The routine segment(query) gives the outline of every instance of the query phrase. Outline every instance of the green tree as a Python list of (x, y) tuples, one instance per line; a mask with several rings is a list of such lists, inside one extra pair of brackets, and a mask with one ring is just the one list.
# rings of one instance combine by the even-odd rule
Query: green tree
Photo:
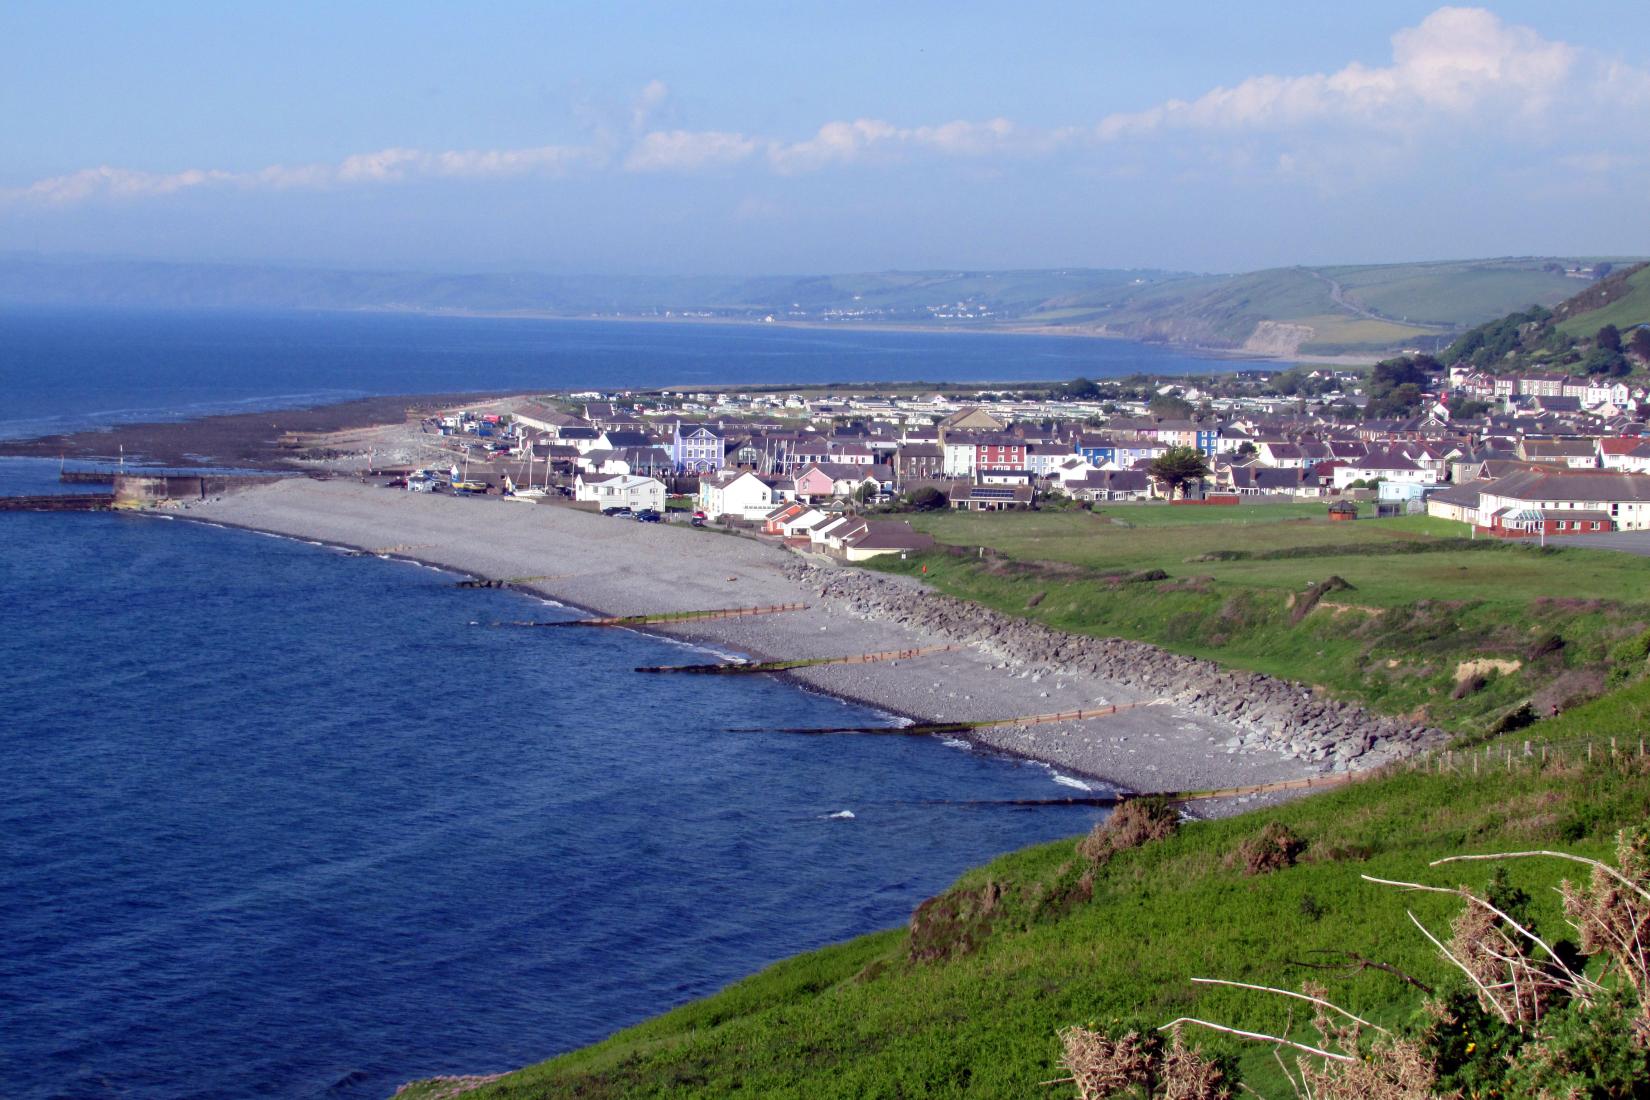
[(907, 494), (906, 498), (910, 507), (917, 511), (933, 511), (945, 509), (948, 503), (945, 494), (935, 487), (925, 486)]
[(1186, 420), (1192, 417), (1194, 410), (1190, 403), (1182, 398), (1171, 395), (1160, 394), (1152, 396), (1147, 406), (1153, 415), (1164, 419), (1177, 420)]
[(1169, 499), (1173, 499), (1178, 488), (1184, 497), (1184, 487), (1207, 478), (1211, 474), (1205, 456), (1201, 451), (1191, 447), (1172, 447), (1151, 461), (1147, 472), (1152, 479), (1165, 486)]
[(1650, 361), (1650, 327), (1640, 326), (1635, 328), (1629, 342), (1629, 347), (1633, 353), (1643, 359)]
[(1595, 347), (1618, 353), (1622, 347), (1622, 340), (1618, 327), (1613, 324), (1606, 324), (1598, 330), (1595, 339)]
[(1630, 368), (1621, 352), (1597, 346), (1582, 359), (1581, 366), (1585, 373), (1595, 375), (1622, 376), (1629, 373)]

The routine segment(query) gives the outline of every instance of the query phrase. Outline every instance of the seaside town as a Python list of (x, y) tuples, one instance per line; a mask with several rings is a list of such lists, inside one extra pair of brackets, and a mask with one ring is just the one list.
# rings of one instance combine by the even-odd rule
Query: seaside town
[(0, 861), (0, 1100), (862, 1100), (1650, 1100), (1650, 61), (1650, 3), (944, 5), (718, 4), (90, 4), (0, 4), (8, 153), (0, 175), (0, 572), (7, 790)]
[(1641, 419), (1650, 396), (1641, 382), (1553, 373), (1492, 374), (1462, 363), (1427, 377), (1409, 417), (1347, 420), (1346, 411), (1369, 408), (1368, 378), (1343, 369), (1247, 370), (1196, 381), (1158, 381), (1141, 386), (1069, 384), (1085, 396), (993, 390), (939, 394), (694, 392), (586, 393), (512, 403), (508, 412), (462, 411), (428, 419), (420, 429), (441, 434), (451, 467), (397, 470), (396, 485), (418, 490), (500, 493), (524, 500), (563, 499), (616, 517), (741, 525), (854, 561), (929, 545), (893, 513), (947, 509), (985, 512), (1155, 500), (1216, 506), (1254, 500), (1323, 501), (1330, 519), (1423, 514), (1464, 522), (1490, 538), (1539, 538), (1643, 529), (1650, 525), (1650, 427)]

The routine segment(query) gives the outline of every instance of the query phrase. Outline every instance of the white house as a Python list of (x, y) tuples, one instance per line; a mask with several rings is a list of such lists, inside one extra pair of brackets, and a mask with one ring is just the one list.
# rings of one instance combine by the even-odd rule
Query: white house
[(1364, 458), (1350, 461), (1348, 465), (1336, 467), (1333, 473), (1333, 488), (1337, 491), (1344, 490), (1351, 482), (1360, 480), (1367, 481), (1376, 479), (1426, 485), (1438, 484), (1441, 478), (1438, 471), (1424, 468), (1409, 459), (1393, 454), (1374, 453)]
[(1530, 470), (1503, 477), (1481, 490), (1479, 526), (1512, 530), (1521, 523), (1527, 530), (1535, 522), (1555, 532), (1596, 530), (1595, 519), (1603, 523), (1603, 530), (1650, 530), (1650, 476), (1599, 471), (1554, 471)]
[(1054, 469), (1054, 477), (1064, 486), (1087, 479), (1090, 474), (1100, 472), (1101, 467), (1078, 455), (1071, 455)]
[(972, 439), (945, 440), (942, 444), (943, 455), (942, 462), (942, 470), (947, 476), (960, 477), (971, 477), (975, 470), (977, 447)]
[(722, 470), (701, 479), (698, 495), (698, 507), (707, 515), (713, 517), (729, 516), (750, 520), (762, 520), (775, 504), (772, 488), (750, 471)]
[(654, 478), (626, 474), (596, 475), (581, 473), (575, 477), (575, 500), (596, 503), (603, 509), (627, 507), (635, 511), (650, 509), (662, 512), (665, 508), (666, 488), (662, 482)]

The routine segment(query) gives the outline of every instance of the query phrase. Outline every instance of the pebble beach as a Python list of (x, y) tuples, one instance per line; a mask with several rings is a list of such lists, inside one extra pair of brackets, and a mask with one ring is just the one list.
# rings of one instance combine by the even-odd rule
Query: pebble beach
[[(348, 480), (290, 479), (189, 505), (183, 516), (426, 563), (511, 586), (598, 615), (621, 616), (802, 603), (806, 609), (748, 617), (648, 626), (649, 630), (754, 660), (788, 660), (844, 656), (926, 647), (951, 641), (890, 617), (868, 614), (864, 602), (835, 592), (837, 578), (874, 576), (874, 584), (909, 588), (903, 597), (930, 598), (915, 582), (802, 558), (783, 547), (707, 529), (634, 523), (556, 505), (400, 492)], [(1324, 766), (1254, 740), (1241, 723), (1188, 709), (1124, 683), (1022, 660), (993, 646), (969, 645), (952, 651), (877, 663), (807, 667), (782, 673), (805, 687), (879, 708), (921, 724), (977, 722), (1132, 704), (1135, 708), (1087, 721), (978, 728), (959, 735), (984, 748), (1045, 762), (1081, 783), (1130, 791), (1191, 790), (1269, 783), (1323, 774)], [(730, 724), (760, 725), (760, 716), (730, 715)]]

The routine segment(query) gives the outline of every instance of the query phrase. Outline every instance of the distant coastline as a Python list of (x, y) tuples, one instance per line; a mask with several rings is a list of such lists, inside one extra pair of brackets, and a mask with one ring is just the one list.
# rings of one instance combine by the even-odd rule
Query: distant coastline
[(925, 325), (899, 322), (881, 323), (865, 321), (829, 322), (812, 320), (677, 316), (665, 317), (640, 314), (569, 314), (541, 311), (495, 311), (417, 307), (356, 307), (332, 309), (311, 309), (306, 312), (562, 322), (639, 324), (858, 332), (883, 332), (934, 335), (969, 335), (1032, 336), (1113, 341), (1161, 349), (1216, 362), (1249, 363), (1289, 365), (1307, 363), (1341, 366), (1366, 366), (1381, 360), (1379, 355), (1313, 355), (1279, 356), (1244, 351), (1240, 348), (1224, 348), (1164, 341), (1148, 341), (1095, 327), (1004, 324), (973, 326)]

